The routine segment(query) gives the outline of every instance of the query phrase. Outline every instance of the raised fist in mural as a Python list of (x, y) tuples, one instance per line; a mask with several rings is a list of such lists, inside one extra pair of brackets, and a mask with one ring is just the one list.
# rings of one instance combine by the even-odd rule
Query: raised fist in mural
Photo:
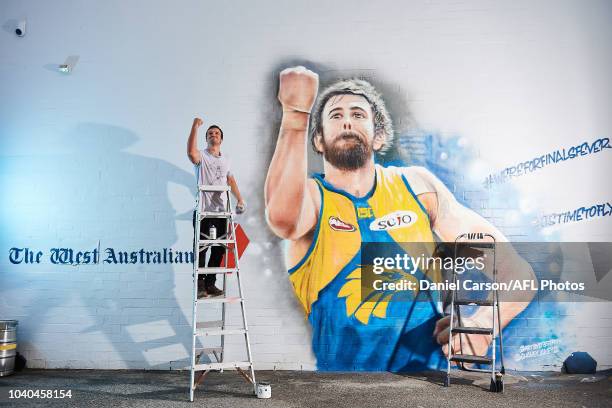
[(195, 117), (193, 123), (194, 127), (198, 128), (203, 124), (203, 120), (201, 118), (197, 117)]
[(285, 69), (280, 73), (279, 80), (279, 88), (278, 99), (283, 107), (283, 111), (294, 111), (310, 113), (318, 91), (318, 75), (302, 66), (298, 66)]

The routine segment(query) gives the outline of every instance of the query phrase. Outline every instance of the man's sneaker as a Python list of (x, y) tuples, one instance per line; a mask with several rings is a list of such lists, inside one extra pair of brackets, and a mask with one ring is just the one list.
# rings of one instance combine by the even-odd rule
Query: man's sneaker
[(205, 291), (208, 297), (209, 296), (215, 297), (224, 295), (224, 292), (216, 287), (217, 286), (212, 285), (212, 286), (207, 287)]

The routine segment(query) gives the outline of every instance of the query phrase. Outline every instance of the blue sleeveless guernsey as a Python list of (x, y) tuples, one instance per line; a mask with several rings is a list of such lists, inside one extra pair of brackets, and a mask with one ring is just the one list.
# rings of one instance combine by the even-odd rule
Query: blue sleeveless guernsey
[[(405, 242), (419, 242), (431, 244), (434, 240), (427, 212), (414, 194), (399, 168), (376, 166), (375, 185), (366, 196), (358, 198), (327, 183), (322, 175), (314, 176), (321, 195), (321, 209), (311, 245), (303, 259), (289, 271), (291, 283), (308, 316), (313, 332), (312, 345), (319, 369), (332, 371), (351, 370), (396, 372), (446, 368), (446, 359), (432, 335), (436, 322), (441, 316), (431, 294), (422, 291), (410, 292), (407, 300), (397, 301), (395, 293), (388, 296), (378, 295), (363, 301), (361, 294), (361, 242), (376, 242), (397, 243), (397, 253), (406, 253)], [(388, 222), (398, 220), (405, 215), (409, 222)]]

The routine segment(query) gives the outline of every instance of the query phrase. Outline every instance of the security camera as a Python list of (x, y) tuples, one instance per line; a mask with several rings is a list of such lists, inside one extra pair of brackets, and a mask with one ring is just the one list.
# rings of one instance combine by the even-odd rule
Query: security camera
[(25, 35), (26, 29), (26, 21), (24, 20), (22, 20), (18, 22), (16, 27), (15, 30), (15, 34), (20, 37), (22, 37)]

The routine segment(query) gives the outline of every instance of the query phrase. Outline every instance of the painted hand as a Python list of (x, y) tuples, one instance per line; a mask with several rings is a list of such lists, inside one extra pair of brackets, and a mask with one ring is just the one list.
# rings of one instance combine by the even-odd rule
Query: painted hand
[(318, 75), (302, 66), (284, 69), (279, 76), (279, 89), (278, 98), (283, 107), (283, 111), (293, 111), (306, 113), (310, 113), (318, 91)]
[[(489, 335), (467, 334), (454, 334), (452, 341), (452, 352), (465, 354), (485, 356), (493, 337)], [(449, 327), (450, 323), (450, 316), (446, 316), (437, 321), (433, 335), (438, 343), (442, 346), (442, 350), (447, 357), (448, 355), (448, 346), (450, 331)], [(462, 325), (466, 327), (491, 327), (491, 323), (480, 322), (475, 319), (462, 317)], [(463, 349), (461, 349), (460, 340), (459, 336), (462, 336), (462, 342)], [(455, 321), (453, 326), (458, 325)]]

